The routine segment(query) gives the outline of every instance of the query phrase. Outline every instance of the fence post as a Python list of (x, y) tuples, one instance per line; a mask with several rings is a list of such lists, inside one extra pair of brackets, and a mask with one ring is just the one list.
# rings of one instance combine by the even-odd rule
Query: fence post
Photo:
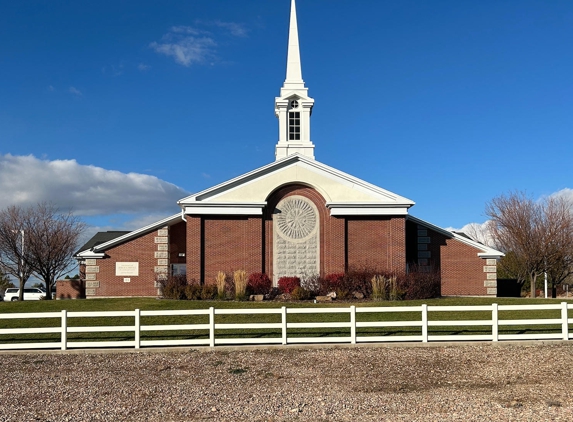
[(567, 302), (561, 302), (561, 304), (562, 330), (563, 340), (568, 340), (569, 338), (568, 314), (568, 306)]
[(62, 309), (61, 314), (61, 350), (67, 350), (67, 311)]
[(356, 308), (354, 305), (350, 307), (350, 313), (351, 333), (351, 344), (356, 344)]
[(210, 347), (214, 347), (215, 345), (215, 311), (214, 307), (210, 307), (209, 310), (209, 326), (210, 324), (209, 333)]
[(283, 345), (287, 345), (288, 341), (287, 340), (287, 309), (285, 306), (281, 307), (281, 313), (282, 333), (282, 343)]
[(428, 341), (428, 305), (424, 303), (421, 307), (422, 315), (421, 314), (422, 320), (422, 342), (427, 343)]
[(134, 326), (135, 333), (135, 349), (140, 349), (140, 309), (135, 309), (134, 314), (135, 312), (135, 323), (134, 321), (135, 327)]
[(492, 341), (496, 343), (499, 339), (499, 327), (498, 320), (499, 322), (498, 313), (498, 304), (496, 303), (492, 303)]

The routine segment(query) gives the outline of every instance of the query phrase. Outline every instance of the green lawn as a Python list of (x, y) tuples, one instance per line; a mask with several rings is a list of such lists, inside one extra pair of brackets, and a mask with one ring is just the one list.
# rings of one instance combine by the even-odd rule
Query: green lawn
[[(427, 305), (432, 306), (463, 306), (480, 305), (556, 304), (564, 301), (559, 299), (469, 298), (445, 298), (426, 300), (394, 302), (339, 302), (315, 304), (310, 301), (285, 303), (277, 302), (195, 301), (160, 300), (152, 298), (127, 298), (123, 299), (102, 299), (47, 301), (0, 302), (0, 314), (14, 313), (59, 312), (63, 310), (70, 312), (154, 310), (176, 310), (207, 309), (212, 306), (218, 309), (258, 309), (288, 307), (347, 308), (353, 305), (360, 307), (391, 307)], [(208, 330), (186, 330), (168, 331), (141, 331), (141, 340), (180, 339), (208, 339)], [(134, 317), (68, 318), (68, 327), (113, 326), (134, 326)], [(208, 315), (141, 317), (141, 325), (208, 324)], [(281, 336), (280, 329), (233, 329), (229, 330), (216, 330), (216, 338), (268, 338)], [(121, 341), (133, 339), (133, 331), (103, 333), (68, 333), (68, 341)], [(393, 312), (389, 313), (357, 313), (357, 321), (420, 321), (420, 312)], [(216, 315), (215, 323), (280, 323), (280, 314), (250, 315)], [(420, 335), (421, 327), (378, 327), (357, 329), (357, 336), (379, 336)], [(59, 327), (60, 318), (26, 319), (0, 320), (0, 329), (34, 327)], [(350, 328), (325, 328), (321, 329), (289, 328), (289, 337), (322, 337), (326, 336), (349, 337)], [(337, 314), (288, 314), (288, 323), (305, 322), (349, 322), (349, 313)], [(549, 325), (499, 326), (499, 334), (561, 333), (561, 325)], [(429, 312), (428, 320), (456, 320), (460, 319), (489, 320), (492, 316), (490, 311), (473, 311), (469, 312)], [(457, 334), (474, 335), (491, 333), (491, 326), (429, 327), (429, 335), (448, 335)], [(0, 343), (53, 342), (59, 341), (59, 334), (11, 334), (0, 334)], [(543, 310), (539, 311), (499, 311), (499, 319), (516, 319), (561, 318), (560, 310)]]

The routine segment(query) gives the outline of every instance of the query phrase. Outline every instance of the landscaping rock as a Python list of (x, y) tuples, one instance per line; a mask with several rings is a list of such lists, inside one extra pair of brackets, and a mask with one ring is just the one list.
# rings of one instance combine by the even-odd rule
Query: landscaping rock
[(333, 298), (331, 299), (336, 299), (337, 295), (336, 292), (332, 291), (334, 292), (329, 292), (326, 296)]
[(330, 302), (334, 299), (332, 297), (328, 296), (316, 296), (316, 298), (315, 298), (317, 302)]
[(251, 301), (255, 301), (259, 302), (264, 301), (265, 297), (264, 295), (250, 295), (249, 300)]
[(360, 292), (353, 292), (353, 297), (356, 299), (362, 299), (364, 298), (364, 294)]

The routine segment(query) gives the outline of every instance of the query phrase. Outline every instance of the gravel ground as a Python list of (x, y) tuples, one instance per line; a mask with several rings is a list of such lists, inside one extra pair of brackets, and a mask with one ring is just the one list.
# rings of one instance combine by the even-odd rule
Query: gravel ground
[(187, 421), (202, 420), (235, 421), (245, 420), (276, 421), (288, 420), (317, 421), (573, 421), (573, 383), (570, 370), (573, 366), (573, 346), (565, 343), (548, 344), (489, 344), (424, 346), (377, 346), (256, 349), (257, 348), (116, 353), (2, 353), (0, 421)]

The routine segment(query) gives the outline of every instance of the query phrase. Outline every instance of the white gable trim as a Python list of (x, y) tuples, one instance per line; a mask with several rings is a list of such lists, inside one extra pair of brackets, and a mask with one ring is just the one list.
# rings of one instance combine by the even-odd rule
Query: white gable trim
[(266, 201), (265, 203), (203, 203), (189, 204), (183, 207), (184, 213), (187, 215), (263, 215), (263, 209), (266, 205)]
[(408, 213), (409, 204), (405, 204), (401, 207), (395, 205), (385, 204), (343, 203), (326, 203), (326, 207), (330, 209), (330, 216), (337, 216), (360, 215), (407, 215)]
[[(312, 159), (296, 154), (289, 156), (210, 188), (193, 195), (191, 195), (178, 201), (178, 203), (182, 208), (194, 204), (211, 202), (219, 196), (232, 190), (253, 182), (277, 171), (300, 163), (302, 165), (307, 168), (316, 170), (323, 175), (342, 182), (348, 185), (365, 191), (379, 197), (385, 198), (389, 202), (381, 202), (369, 201), (364, 203), (373, 207), (378, 207), (378, 204), (383, 204), (401, 209), (413, 206), (415, 202), (340, 171)], [(299, 181), (293, 180), (288, 183), (295, 183)], [(316, 187), (320, 191), (320, 187)]]
[(182, 221), (180, 212), (176, 214), (139, 229), (133, 231), (104, 243), (98, 245), (89, 250), (83, 251), (77, 254), (78, 257), (87, 258), (90, 253), (98, 255), (97, 252), (104, 251), (116, 245), (138, 237), (165, 226), (173, 225), (175, 223)]

